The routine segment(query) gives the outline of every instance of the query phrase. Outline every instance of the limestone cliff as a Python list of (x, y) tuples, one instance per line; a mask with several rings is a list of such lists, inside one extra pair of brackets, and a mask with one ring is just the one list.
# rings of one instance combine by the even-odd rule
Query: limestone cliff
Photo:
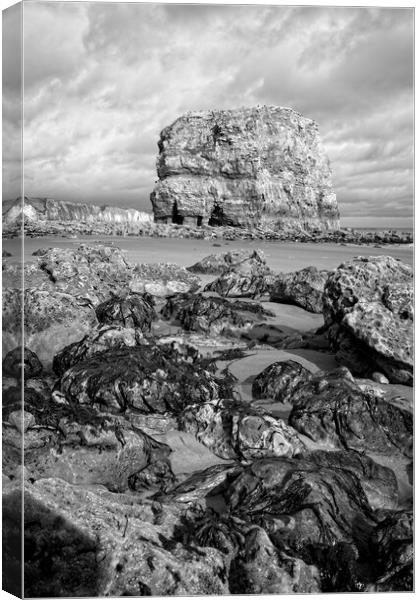
[(152, 215), (148, 213), (139, 211), (135, 209), (125, 209), (117, 207), (101, 206), (60, 201), (49, 198), (24, 198), (23, 208), (21, 198), (11, 201), (7, 201), (3, 203), (3, 212), (2, 216), (3, 224), (10, 224), (21, 218), (23, 214), (27, 220), (34, 221), (78, 222), (93, 223), (147, 223), (152, 221)]
[(276, 226), (280, 228), (335, 229), (339, 227), (339, 216), (336, 198), (332, 185), (329, 161), (322, 147), (317, 124), (291, 109), (271, 106), (232, 110), (189, 112), (161, 132), (157, 168), (159, 179), (151, 195), (155, 221), (160, 222), (244, 226)]

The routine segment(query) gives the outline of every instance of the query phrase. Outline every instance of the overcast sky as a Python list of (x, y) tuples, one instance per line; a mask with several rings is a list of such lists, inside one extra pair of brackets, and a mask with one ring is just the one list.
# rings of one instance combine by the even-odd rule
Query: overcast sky
[[(160, 130), (188, 110), (227, 108), (268, 104), (291, 107), (317, 121), (331, 164), (343, 225), (409, 225), (413, 209), (413, 12), (409, 9), (234, 6), (208, 6), (27, 2), (24, 7), (25, 195), (150, 209), (149, 196), (156, 179), (155, 161)], [(5, 89), (2, 101), (7, 161), (4, 166), (4, 199), (18, 195), (16, 181), (18, 170), (19, 87), (16, 73), (17, 49), (4, 56)], [(16, 16), (12, 12), (4, 18), (10, 32)]]

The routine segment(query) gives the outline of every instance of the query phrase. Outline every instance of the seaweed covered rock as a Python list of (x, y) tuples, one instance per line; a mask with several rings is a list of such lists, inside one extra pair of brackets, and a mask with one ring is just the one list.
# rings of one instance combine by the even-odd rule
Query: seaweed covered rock
[(336, 451), (315, 450), (302, 456), (306, 460), (310, 460), (314, 465), (318, 465), (324, 467), (332, 467), (351, 471), (358, 477), (371, 507), (375, 509), (395, 509), (398, 504), (398, 487), (396, 477), (393, 470), (390, 468), (379, 464), (363, 453), (358, 452), (354, 450)]
[(90, 330), (88, 334), (79, 341), (67, 346), (54, 356), (52, 367), (55, 373), (61, 377), (67, 369), (80, 362), (85, 360), (98, 353), (113, 349), (128, 347), (132, 347), (147, 343), (140, 330), (126, 327), (102, 325)]
[(107, 325), (119, 325), (126, 327), (138, 328), (145, 332), (150, 331), (152, 322), (157, 316), (154, 307), (154, 302), (152, 297), (147, 293), (142, 295), (138, 294), (129, 294), (119, 297), (114, 297), (100, 304), (96, 308), (96, 315), (100, 323)]
[(329, 275), (329, 271), (323, 270), (318, 270), (316, 267), (310, 266), (299, 271), (290, 273), (282, 274), (276, 277), (270, 292), (270, 301), (275, 302), (297, 305), (312, 313), (323, 313), (323, 295), (325, 284)]
[(371, 538), (372, 550), (375, 556), (375, 563), (378, 574), (375, 582), (369, 586), (368, 591), (373, 592), (393, 592), (413, 591), (414, 587), (413, 558), (414, 553), (413, 542), (413, 511), (402, 511), (389, 511), (380, 522), (374, 531)]
[(197, 405), (191, 405), (184, 410), (179, 417), (179, 423), (181, 428), (189, 433), (193, 433), (198, 440), (213, 451), (218, 456), (229, 459), (234, 458), (244, 460), (251, 460), (267, 456), (292, 456), (303, 451), (304, 446), (294, 430), (283, 421), (272, 417), (260, 409), (256, 409), (249, 405), (231, 400), (217, 400)]
[(266, 266), (266, 261), (263, 251), (258, 249), (249, 251), (244, 249), (235, 251), (235, 250), (224, 253), (215, 254), (207, 256), (193, 265), (187, 268), (187, 270), (193, 273), (208, 274), (221, 274), (226, 271), (235, 270), (243, 263), (248, 263), (251, 261), (255, 264), (259, 263), (263, 266)]
[(390, 382), (412, 385), (413, 377), (413, 275), (411, 267), (387, 256), (360, 257), (340, 265), (328, 278), (324, 293), (324, 317), (326, 324), (330, 326), (329, 337), (338, 361), (351, 369), (353, 373), (362, 376), (369, 376), (376, 371), (384, 372)]
[(217, 464), (200, 471), (194, 473), (185, 480), (171, 489), (167, 494), (166, 499), (171, 499), (177, 502), (184, 503), (191, 503), (205, 499), (206, 504), (211, 504), (211, 500), (213, 496), (218, 497), (221, 492), (227, 485), (230, 477), (238, 475), (241, 471), (241, 467), (236, 463), (229, 463), (227, 464)]
[(230, 592), (234, 594), (267, 594), (318, 593), (322, 592), (320, 572), (316, 566), (306, 564), (303, 560), (288, 555), (275, 547), (266, 531), (259, 527), (255, 527), (245, 534), (241, 552), (234, 559), (231, 565), (229, 582), (230, 586)]
[(289, 360), (276, 362), (270, 365), (256, 376), (252, 384), (252, 394), (255, 399), (267, 399), (279, 402), (285, 403), (289, 402), (293, 399), (294, 393), (302, 384), (310, 379), (312, 375), (310, 371), (297, 362), (290, 359)]
[(289, 417), (290, 425), (316, 442), (320, 442), (330, 448), (347, 449), (375, 452), (388, 455), (395, 453), (410, 456), (412, 452), (413, 417), (411, 408), (405, 403), (398, 402), (398, 398), (387, 400), (362, 391), (346, 368), (342, 367), (328, 373), (315, 374), (306, 382), (296, 389), (291, 400), (293, 407)]
[(353, 472), (339, 468), (321, 466), (305, 459), (281, 458), (267, 458), (255, 461), (243, 469), (242, 473), (233, 480), (224, 495), (230, 511), (236, 516), (264, 528), (276, 548), (321, 568), (326, 566), (322, 555), (326, 549), (334, 550), (339, 542), (353, 546), (356, 556), (367, 551), (369, 543), (369, 537), (376, 525), (376, 519), (357, 476)]
[[(92, 596), (197, 595), (205, 594), (220, 595), (228, 593), (223, 555), (214, 548), (196, 548), (185, 546), (176, 539), (176, 533), (181, 527), (181, 514), (177, 506), (148, 501), (133, 502), (133, 495), (97, 493), (83, 487), (69, 484), (60, 479), (51, 478), (41, 480), (25, 487), (25, 588), (27, 596), (36, 597), (42, 596), (59, 597)], [(9, 488), (3, 495), (4, 531), (5, 542), (13, 548), (10, 539), (21, 518), (20, 508), (21, 489)], [(18, 561), (19, 556), (8, 556), (8, 562)]]
[(211, 335), (225, 334), (248, 328), (258, 319), (262, 320), (267, 313), (261, 305), (250, 304), (243, 302), (237, 303), (215, 296), (207, 296), (202, 294), (190, 295), (185, 294), (169, 298), (161, 313), (164, 319), (171, 319), (178, 322), (188, 331), (202, 332)]
[(37, 355), (28, 348), (18, 347), (8, 353), (3, 360), (2, 366), (4, 375), (20, 379), (22, 375), (22, 369), (24, 378), (26, 379), (40, 375), (43, 369), (42, 365)]
[(186, 405), (216, 398), (218, 394), (218, 387), (215, 377), (198, 362), (194, 364), (174, 349), (161, 346), (138, 346), (140, 347), (112, 349), (95, 355), (75, 365), (66, 371), (60, 381), (60, 388), (62, 393), (81, 404), (96, 404), (103, 407), (104, 411), (125, 411), (132, 408), (143, 413), (179, 413)]
[(271, 288), (272, 283), (274, 279), (274, 275), (256, 251), (255, 254), (251, 254), (249, 258), (235, 264), (227, 270), (223, 272), (215, 281), (211, 282), (205, 286), (204, 291), (214, 292), (219, 294), (224, 297), (236, 297), (255, 298), (263, 296), (267, 294)]

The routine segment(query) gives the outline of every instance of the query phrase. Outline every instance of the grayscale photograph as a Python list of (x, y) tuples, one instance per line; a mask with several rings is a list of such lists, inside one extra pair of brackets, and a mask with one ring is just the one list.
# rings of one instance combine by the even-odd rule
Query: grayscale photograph
[(23, 0), (2, 10), (3, 93), (2, 266), (2, 472), (3, 590), (20, 598), (263, 595), (413, 592), (414, 150), (414, 7), (404, 6), (345, 6)]

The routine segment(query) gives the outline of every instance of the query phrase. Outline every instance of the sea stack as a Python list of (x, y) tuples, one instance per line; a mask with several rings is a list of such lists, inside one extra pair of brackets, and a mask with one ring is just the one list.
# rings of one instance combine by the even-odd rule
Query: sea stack
[(189, 112), (162, 131), (158, 145), (157, 171), (159, 179), (151, 195), (155, 221), (180, 224), (249, 227), (266, 227), (283, 229), (330, 230), (339, 229), (339, 214), (336, 196), (333, 190), (329, 160), (322, 146), (317, 124), (312, 120), (304, 117), (292, 109), (272, 106), (230, 110)]

